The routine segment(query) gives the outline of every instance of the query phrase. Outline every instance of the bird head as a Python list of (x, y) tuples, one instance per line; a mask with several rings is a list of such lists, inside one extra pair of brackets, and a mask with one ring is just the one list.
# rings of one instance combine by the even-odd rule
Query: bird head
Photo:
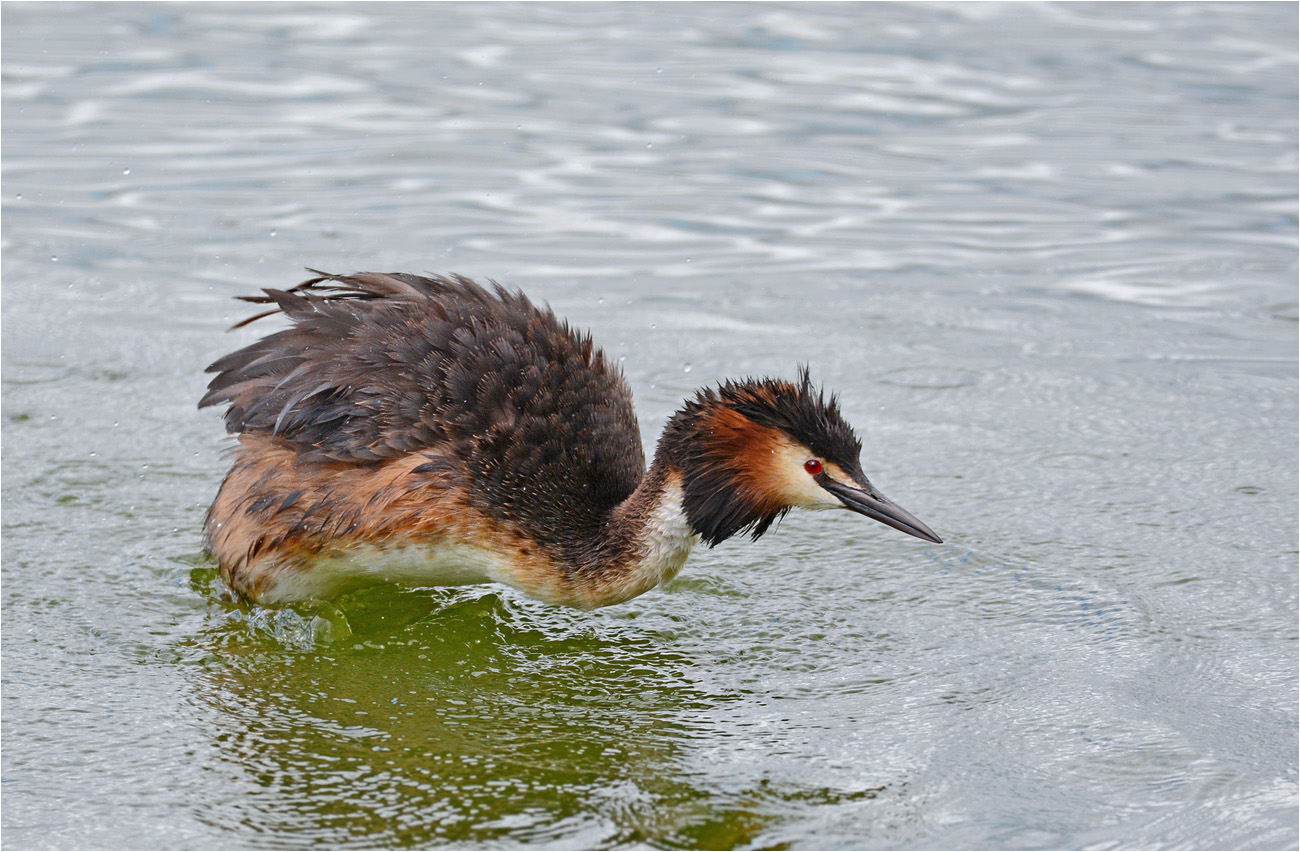
[(746, 530), (756, 539), (791, 508), (848, 509), (916, 537), (939, 544), (941, 540), (928, 526), (880, 493), (865, 476), (860, 463), (861, 442), (840, 413), (837, 399), (813, 388), (806, 367), (796, 383), (775, 379), (728, 381), (716, 388), (703, 389), (670, 420), (658, 448), (682, 476), (683, 503), (688, 522), (710, 547)]

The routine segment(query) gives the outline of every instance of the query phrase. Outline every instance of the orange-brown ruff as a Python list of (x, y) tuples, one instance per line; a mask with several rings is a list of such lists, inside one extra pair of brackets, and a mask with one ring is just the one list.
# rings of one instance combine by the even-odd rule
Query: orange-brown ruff
[(771, 379), (732, 381), (701, 391), (670, 419), (647, 472), (628, 386), (588, 335), (578, 335), (552, 313), (495, 284), (491, 292), (464, 278), (390, 274), (319, 275), (288, 291), (270, 289), (244, 300), (277, 306), (240, 324), (282, 312), (293, 324), (211, 364), (215, 376), (199, 407), (228, 403), (225, 426), (239, 437), (232, 466), (206, 518), (207, 542), (231, 588), (248, 599), (271, 602), (326, 596), (369, 578), (421, 585), (504, 582), (546, 601), (587, 608), (622, 602), (672, 578), (700, 538), (712, 546), (744, 530), (756, 538), (791, 507), (852, 509), (922, 539), (939, 542), (932, 530), (874, 490), (859, 466), (860, 443), (831, 399), (813, 390), (805, 368), (797, 383)]

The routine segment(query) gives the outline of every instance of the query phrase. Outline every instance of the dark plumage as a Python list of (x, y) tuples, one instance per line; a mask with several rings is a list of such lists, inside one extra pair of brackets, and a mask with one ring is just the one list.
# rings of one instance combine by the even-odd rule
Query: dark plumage
[[(632, 493), (644, 474), (645, 464), (628, 386), (587, 335), (577, 335), (549, 310), (539, 310), (526, 297), (495, 285), (492, 294), (464, 277), (365, 274), (333, 277), (322, 274), (290, 290), (266, 290), (265, 297), (245, 297), (246, 301), (273, 302), (295, 325), (214, 362), (206, 371), (217, 373), (199, 407), (230, 402), (225, 419), (228, 432), (265, 432), (293, 446), (303, 461), (372, 465), (424, 450), (439, 449), (460, 460), (483, 498), (482, 509), (524, 527), (532, 535), (552, 546), (590, 536), (608, 512)], [(432, 461), (413, 472), (431, 472)]]
[[(713, 545), (745, 529), (757, 538), (792, 505), (846, 505), (892, 525), (936, 541), (929, 529), (870, 489), (857, 460), (862, 446), (835, 403), (814, 390), (805, 368), (797, 384), (771, 379), (732, 381), (701, 391), (669, 421), (648, 474), (626, 381), (591, 340), (520, 294), (493, 284), (491, 292), (462, 277), (375, 274), (317, 275), (291, 290), (269, 289), (245, 300), (276, 306), (240, 324), (281, 312), (292, 325), (214, 362), (207, 371), (216, 373), (199, 407), (227, 404), (226, 428), (241, 438), (234, 465), (208, 516), (208, 540), (232, 586), (245, 595), (277, 600), (316, 589), (308, 576), (319, 563), (365, 574), (358, 548), (397, 566), (383, 575), (424, 578), (422, 558), (436, 577), (456, 575), (455, 554), (485, 578), (509, 582), (543, 598), (586, 606), (622, 600), (675, 573), (696, 535)], [(869, 511), (834, 493), (833, 487), (868, 496)]]

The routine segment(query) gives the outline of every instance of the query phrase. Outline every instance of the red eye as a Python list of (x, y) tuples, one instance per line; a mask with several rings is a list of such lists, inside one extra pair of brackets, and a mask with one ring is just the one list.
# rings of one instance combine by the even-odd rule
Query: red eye
[(805, 462), (804, 467), (809, 474), (815, 476), (821, 473), (823, 469), (823, 465), (819, 460), (814, 458)]

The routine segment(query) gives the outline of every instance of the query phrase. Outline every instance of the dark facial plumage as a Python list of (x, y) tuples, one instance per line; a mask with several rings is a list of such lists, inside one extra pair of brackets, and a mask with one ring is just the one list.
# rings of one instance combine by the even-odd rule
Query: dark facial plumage
[(762, 445), (776, 436), (808, 448), (811, 454), (837, 465), (855, 479), (863, 477), (860, 465), (861, 442), (840, 412), (837, 398), (813, 387), (808, 369), (801, 366), (797, 383), (771, 378), (728, 381), (716, 388), (701, 389), (670, 421), (660, 441), (659, 451), (682, 471), (685, 509), (689, 523), (710, 547), (746, 530), (756, 539), (791, 508), (755, 482), (747, 464), (768, 450)]
[(722, 401), (756, 423), (776, 428), (823, 459), (833, 462), (850, 474), (860, 474), (861, 442), (850, 425), (842, 417), (837, 396), (833, 393), (827, 398), (823, 390), (813, 388), (808, 368), (800, 366), (798, 385), (776, 380), (764, 380), (758, 383), (747, 382), (741, 383), (728, 382), (720, 388)]

